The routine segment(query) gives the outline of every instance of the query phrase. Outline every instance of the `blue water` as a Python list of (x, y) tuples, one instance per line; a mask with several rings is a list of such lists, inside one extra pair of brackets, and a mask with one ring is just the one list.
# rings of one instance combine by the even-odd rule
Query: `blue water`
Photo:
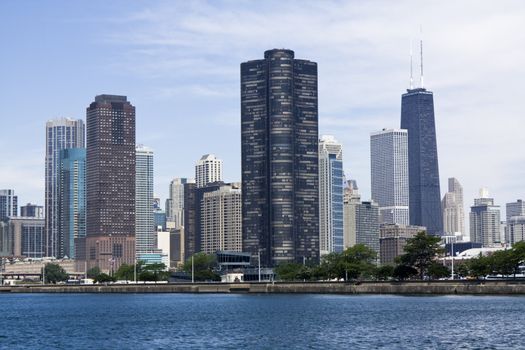
[(525, 297), (437, 296), (433, 297), (310, 295), (131, 294), (9, 294), (0, 296), (0, 349), (156, 349), (191, 348), (204, 349), (215, 348), (238, 349), (331, 349), (335, 348), (362, 349), (525, 349)]

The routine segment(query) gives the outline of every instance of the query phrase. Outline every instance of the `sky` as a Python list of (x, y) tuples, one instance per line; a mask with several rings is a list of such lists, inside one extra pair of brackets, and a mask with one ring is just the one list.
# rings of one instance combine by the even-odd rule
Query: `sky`
[(275, 48), (294, 49), (296, 57), (317, 62), (319, 75), (319, 134), (333, 134), (343, 145), (346, 178), (356, 179), (364, 199), (370, 198), (370, 133), (385, 128), (399, 128), (401, 95), (409, 87), (410, 47), (414, 50), (415, 83), (419, 84), (419, 39), (424, 41), (424, 87), (434, 92), (441, 193), (446, 193), (448, 177), (456, 177), (464, 187), (466, 213), (481, 187), (487, 187), (499, 205), (525, 197), (525, 126), (523, 82), (525, 78), (525, 1), (304, 1), (25, 1), (5, 0), (0, 2), (0, 148), (3, 152), (0, 168), (0, 188), (14, 188), (21, 203), (44, 203), (45, 122), (56, 117), (85, 118), (86, 108), (97, 94), (125, 94), (137, 110), (137, 142), (155, 149), (155, 192), (162, 200), (167, 197), (170, 180), (175, 177), (193, 177), (195, 163), (203, 154), (213, 153), (224, 160), (224, 181), (240, 181), (240, 62), (262, 58), (265, 50)]

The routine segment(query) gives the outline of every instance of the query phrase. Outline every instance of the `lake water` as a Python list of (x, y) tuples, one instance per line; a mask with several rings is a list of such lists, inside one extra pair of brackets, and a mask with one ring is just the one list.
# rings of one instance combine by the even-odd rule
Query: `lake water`
[(290, 295), (152, 294), (0, 294), (0, 349), (131, 349), (214, 348), (237, 349), (330, 349), (337, 348), (360, 349), (525, 349), (525, 297), (437, 296), (433, 297), (399, 296)]

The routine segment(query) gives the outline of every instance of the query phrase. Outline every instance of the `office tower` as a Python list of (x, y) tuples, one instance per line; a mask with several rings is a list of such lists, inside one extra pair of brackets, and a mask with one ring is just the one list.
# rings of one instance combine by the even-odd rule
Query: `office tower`
[(343, 183), (344, 179), (342, 157), (342, 146), (332, 135), (323, 135), (319, 142), (319, 229), (320, 235), (319, 240), (321, 256), (333, 252), (342, 252), (344, 248), (343, 235)]
[(494, 198), (488, 198), (488, 192), (485, 188), (480, 191), (480, 198), (474, 200), (474, 204), (471, 208), (470, 217), (470, 238), (471, 242), (481, 243), (483, 247), (493, 247), (495, 244), (500, 242), (500, 207), (494, 204)]
[(409, 224), (409, 184), (408, 161), (408, 136), (406, 130), (394, 129), (384, 129), (381, 131), (372, 133), (370, 138), (371, 152), (371, 187), (372, 199), (379, 205), (380, 211), (380, 223), (407, 225)]
[(45, 245), (45, 221), (43, 218), (21, 217), (11, 217), (8, 222), (10, 239), (13, 241), (8, 244), (12, 247), (12, 254), (16, 257), (37, 258), (41, 258), (45, 256), (44, 243)]
[(357, 206), (361, 204), (361, 197), (360, 197), (357, 185), (356, 180), (348, 180), (344, 189), (343, 205), (344, 209), (344, 249), (354, 246), (356, 243), (356, 216)]
[(448, 178), (448, 192), (444, 196), (442, 201), (443, 219), (443, 226), (444, 232), (448, 235), (452, 235), (458, 232), (465, 234), (464, 216), (463, 195), (462, 186), (456, 178)]
[(86, 173), (87, 207), (86, 256), (88, 269), (97, 266), (104, 271), (109, 271), (118, 268), (122, 263), (133, 264), (135, 256), (135, 192), (136, 168), (135, 129), (135, 107), (130, 104), (125, 96), (98, 95), (87, 109), (87, 140)]
[(404, 253), (404, 247), (406, 246), (407, 240), (415, 237), (419, 232), (426, 231), (425, 227), (394, 224), (385, 224), (380, 226), (380, 264), (394, 264), (396, 258)]
[(45, 242), (46, 256), (60, 257), (60, 253), (63, 249), (60, 246), (59, 229), (60, 224), (59, 207), (60, 152), (62, 149), (73, 148), (85, 148), (85, 126), (83, 121), (66, 118), (61, 118), (48, 121), (46, 124), (46, 144), (45, 167), (45, 207), (46, 237)]
[(406, 129), (408, 134), (409, 194), (410, 225), (425, 226), (430, 234), (443, 234), (443, 228), (437, 146), (434, 109), (433, 93), (423, 87), (423, 55), (421, 42), (420, 88), (412, 88), (412, 68), (411, 66), (410, 87), (402, 96), (401, 117), (401, 129)]
[(311, 61), (294, 59), (294, 51), (283, 49), (274, 49), (265, 52), (264, 59), (249, 61), (241, 64), (241, 132), (243, 215), (243, 250), (256, 256), (260, 253), (262, 266), (273, 266), (286, 262), (319, 261), (319, 195), (318, 162), (318, 109), (317, 64)]
[(218, 159), (215, 155), (211, 154), (207, 154), (202, 156), (196, 164), (195, 169), (195, 176), (197, 187), (204, 187), (206, 184), (215, 182), (222, 181), (222, 160)]
[(184, 224), (184, 185), (187, 183), (195, 183), (195, 180), (190, 178), (175, 178), (170, 182), (169, 191), (169, 197), (166, 201), (166, 211), (167, 221), (174, 222), (175, 228), (181, 228)]
[(14, 194), (14, 190), (10, 189), (4, 189), (0, 191), (0, 221), (7, 221), (9, 217), (14, 217), (18, 216), (18, 197)]
[(242, 251), (242, 247), (241, 192), (240, 184), (224, 184), (214, 191), (204, 193), (201, 202), (201, 241), (202, 251), (208, 254), (213, 254), (219, 251)]
[(507, 226), (508, 236), (507, 243), (510, 243), (512, 245), (518, 242), (525, 240), (525, 214), (520, 216), (512, 216), (507, 222)]
[(0, 257), (4, 257), (11, 256), (13, 255), (11, 243), (12, 241), (10, 238), (9, 233), (10, 235), (9, 228), (9, 223), (6, 221), (1, 221), (0, 219)]
[(509, 222), (512, 217), (515, 216), (525, 216), (525, 202), (524, 202), (520, 199), (519, 199), (515, 202), (507, 203), (506, 206), (506, 221)]
[(153, 206), (154, 201), (153, 194), (154, 190), (153, 167), (153, 158), (154, 154), (152, 149), (142, 145), (137, 145), (136, 150), (136, 180), (135, 185), (136, 189), (135, 202), (135, 231), (136, 253), (138, 255), (152, 250), (156, 248), (156, 242)]
[[(59, 196), (59, 219), (58, 238), (60, 243), (58, 256), (62, 257), (67, 256), (76, 260), (78, 248), (85, 249), (86, 225), (86, 148), (68, 148), (60, 151), (58, 192)], [(85, 253), (81, 251), (80, 256), (84, 257)]]
[(379, 219), (379, 208), (378, 204), (372, 201), (364, 201), (357, 205), (356, 206), (356, 244), (363, 244), (377, 253), (377, 258), (379, 259), (380, 250), (379, 241), (380, 230)]
[(524, 221), (525, 217), (525, 203), (520, 198), (516, 202), (506, 203), (506, 213), (505, 232), (504, 230), (505, 238), (505, 243), (513, 244), (518, 241), (520, 241), (522, 226), (521, 226)]
[(44, 217), (44, 208), (45, 207), (34, 204), (29, 203), (24, 206), (20, 206), (20, 216), (25, 217), (45, 218)]

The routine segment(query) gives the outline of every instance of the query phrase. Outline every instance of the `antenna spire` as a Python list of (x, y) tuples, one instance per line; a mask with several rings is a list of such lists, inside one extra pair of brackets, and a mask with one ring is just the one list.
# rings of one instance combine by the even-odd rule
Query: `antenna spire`
[(420, 27), (420, 82), (421, 88), (424, 88), (424, 81), (423, 62), (423, 49), (422, 30), (422, 24)]
[(412, 39), (410, 42), (410, 83), (409, 88), (412, 89), (413, 89), (413, 54)]

